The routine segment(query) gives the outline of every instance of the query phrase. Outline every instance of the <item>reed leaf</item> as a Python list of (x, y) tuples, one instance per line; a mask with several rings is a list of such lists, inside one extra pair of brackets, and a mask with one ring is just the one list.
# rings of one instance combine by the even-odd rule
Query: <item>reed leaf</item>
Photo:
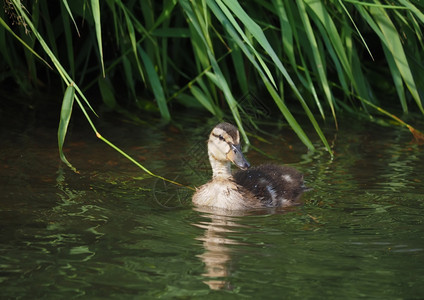
[(135, 82), (133, 76), (132, 66), (130, 61), (127, 57), (126, 55), (123, 55), (122, 59), (123, 69), (124, 67), (125, 80), (128, 86), (130, 93), (134, 100), (135, 98), (136, 100), (136, 95)]
[(62, 161), (70, 168), (75, 172), (77, 171), (68, 160), (63, 152), (63, 147), (68, 128), (69, 122), (71, 118), (73, 105), (75, 96), (75, 89), (72, 82), (67, 88), (64, 94), (60, 116), (60, 120), (58, 128), (58, 142), (59, 154)]
[[(18, 40), (22, 45), (36, 57), (51, 69), (53, 69), (52, 68), (49, 63), (45, 60), (30, 46), (16, 34), (13, 31), (1, 17), (0, 20), (0, 25), (4, 28)], [(6, 45), (3, 45), (2, 49), (7, 49)], [(12, 60), (10, 59), (9, 59), (10, 61)]]
[[(67, 86), (62, 103), (61, 115), (58, 130), (58, 138), (59, 154), (62, 161), (69, 166), (72, 170), (77, 171), (69, 162), (66, 158), (63, 152), (63, 147), (70, 119), (72, 114), (73, 103), (75, 100), (98, 138), (110, 146), (150, 175), (177, 185), (191, 189), (193, 188), (184, 186), (179, 183), (155, 174), (136, 161), (126, 153), (102, 136), (97, 130), (95, 126), (83, 104), (79, 99), (78, 94), (82, 97), (88, 107), (95, 113), (88, 101), (82, 92), (72, 80), (53, 53), (25, 12), (21, 4), (18, 0), (11, 0), (15, 9), (31, 29), (31, 30), (46, 53), (53, 62), (62, 79), (67, 85)], [(106, 97), (110, 97), (111, 89), (107, 91)], [(103, 87), (107, 87), (104, 82), (99, 82)]]
[[(313, 99), (314, 99), (322, 118), (325, 120), (325, 114), (313, 82), (310, 72), (308, 68), (302, 51), (301, 50), (299, 38), (297, 32), (294, 27), (292, 31), (292, 25), (294, 21), (290, 9), (290, 5), (284, 7), (282, 0), (274, 0), (274, 5), (278, 16), (280, 20), (281, 28), (281, 33), (285, 52), (291, 64), (293, 69), (297, 76), (300, 82), (312, 95)], [(300, 71), (295, 58), (299, 57), (300, 61), (301, 71)], [(297, 53), (295, 54), (295, 45), (297, 49)]]
[[(68, 50), (69, 49), (67, 53), (68, 57), (69, 64), (71, 76), (75, 79), (75, 71), (74, 54), (73, 49), (74, 49), (73, 45), (71, 29), (69, 22), (69, 18), (67, 14), (66, 15), (65, 10), (69, 9), (69, 6), (68, 8), (64, 7), (67, 5), (63, 4), (61, 5), (61, 9), (63, 16), (62, 18), (63, 22), (63, 26), (65, 35), (65, 39)], [(62, 3), (66, 2), (67, 1), (63, 1)]]
[[(48, 3), (45, 1), (39, 1), (40, 11), (45, 12), (43, 16), (45, 31), (46, 40), (50, 48), (56, 57), (58, 57), (59, 53), (56, 33), (55, 32), (55, 26), (53, 26), (54, 19), (52, 22), (52, 18), (50, 13), (48, 10)], [(34, 22), (34, 27), (38, 27), (39, 26), (35, 23)], [(60, 20), (63, 24), (64, 24), (64, 20)], [(31, 18), (34, 19), (34, 15), (32, 15)], [(73, 50), (72, 48), (71, 53)]]
[(249, 84), (247, 76), (247, 71), (245, 67), (245, 63), (243, 55), (243, 53), (236, 43), (232, 42), (231, 44), (232, 48), (231, 56), (235, 71), (236, 70), (237, 70), (236, 74), (237, 80), (238, 83), (242, 92), (242, 94), (246, 94), (249, 93)]
[[(236, 15), (246, 28), (250, 34), (258, 40), (259, 44), (263, 47), (265, 51), (270, 52), (274, 52), (271, 46), (264, 35), (261, 29), (247, 14), (242, 8), (239, 4), (233, 1), (222, 1), (219, 0), (215, 1), (219, 6), (221, 10), (218, 10), (215, 6), (213, 1), (208, 2), (209, 7), (214, 11), (215, 15), (219, 18), (222, 23), (230, 21), (233, 26), (240, 36), (244, 43), (249, 46), (250, 49), (259, 63), (263, 71), (266, 75), (271, 83), (276, 87), (276, 83), (272, 74), (268, 67), (265, 63), (263, 59), (259, 54), (248, 37), (243, 30), (238, 24), (231, 14), (231, 12)], [(225, 15), (225, 19), (223, 16), (219, 16), (221, 12)]]
[[(305, 2), (312, 11), (311, 17), (318, 28), (321, 34), (323, 40), (336, 68), (339, 80), (345, 92), (348, 93), (347, 79), (346, 79), (345, 75), (349, 78), (349, 82), (353, 79), (351, 67), (349, 63), (341, 37), (332, 18), (323, 3), (318, 1), (306, 0)], [(346, 26), (343, 23), (342, 26)]]
[[(226, 1), (225, 2), (229, 7), (240, 19), (252, 35), (271, 58), (280, 71), (288, 82), (292, 89), (295, 93), (302, 105), (319, 136), (329, 152), (331, 153), (331, 149), (328, 144), (324, 135), (305, 101), (285, 68), (260, 28), (243, 10), (238, 4)], [(289, 111), (287, 107), (282, 101), (275, 89), (273, 82), (273, 78), (268, 76), (268, 72), (262, 72), (259, 67), (253, 59), (248, 50), (242, 43), (238, 42), (240, 40), (229, 26), (226, 26), (227, 30), (243, 51), (246, 56), (256, 68), (272, 98), (279, 108), (292, 128), (309, 149), (314, 149), (314, 148), (308, 137), (295, 120), (293, 116)], [(223, 24), (227, 24), (216, 9), (210, 4), (212, 9)], [(242, 40), (247, 42), (247, 37)], [(236, 25), (235, 21), (230, 23)], [(240, 29), (236, 31), (240, 34)], [(225, 16), (229, 17), (228, 12)], [(257, 53), (256, 58), (260, 57)], [(265, 69), (264, 65), (260, 65)]]
[(171, 118), (168, 108), (164, 92), (158, 75), (150, 58), (147, 54), (142, 48), (138, 46), (138, 50), (142, 59), (154, 94), (162, 117), (166, 122), (169, 122)]
[(80, 37), (80, 33), (77, 25), (73, 16), (72, 12), (70, 8), (67, 0), (62, 0), (62, 4), (63, 4), (66, 10), (66, 11), (71, 19), (73, 23), (78, 36)]
[(103, 58), (102, 29), (101, 22), (100, 9), (100, 5), (99, 0), (91, 0), (91, 5), (93, 17), (95, 25), (96, 36), (97, 38), (97, 43), (99, 51), (100, 58), (100, 62), (102, 70), (103, 77), (105, 77), (105, 71)]
[(408, 112), (408, 108), (406, 99), (405, 94), (401, 73), (400, 73), (393, 56), (385, 45), (383, 45), (383, 50), (385, 54), (387, 62), (389, 66), (391, 73), (396, 89), (402, 108), (404, 112)]
[(403, 0), (398, 0), (398, 2), (402, 4), (404, 7), (402, 8), (406, 8), (409, 10), (415, 15), (418, 17), (422, 24), (423, 22), (424, 24), (424, 15), (423, 11), (417, 8), (411, 1)]
[(155, 22), (151, 29), (152, 31), (163, 23), (164, 21), (169, 20), (172, 15), (174, 8), (178, 2), (178, 0), (165, 0), (163, 4), (163, 7), (162, 12), (159, 17), (157, 17)]
[(215, 83), (223, 92), (226, 100), (232, 113), (236, 123), (241, 133), (246, 144), (250, 143), (246, 133), (243, 127), (240, 116), (237, 106), (237, 102), (234, 97), (224, 76), (223, 75), (214, 55), (213, 54), (213, 48), (208, 41), (207, 37), (203, 36), (202, 33), (201, 23), (198, 21), (197, 16), (201, 16), (195, 14), (190, 4), (187, 0), (179, 0), (180, 4), (184, 9), (194, 28), (202, 41), (205, 48), (213, 70), (215, 74), (209, 73), (209, 78), (213, 78)]
[(313, 58), (315, 64), (315, 68), (317, 72), (320, 79), (320, 83), (324, 91), (324, 94), (326, 98), (332, 113), (335, 123), (336, 127), (338, 127), (337, 122), (336, 112), (335, 112), (333, 96), (329, 85), (327, 76), (324, 67), (324, 63), (321, 57), (316, 38), (310, 22), (309, 17), (304, 4), (303, 0), (297, 0), (299, 12), (300, 17), (304, 26), (304, 28), (312, 50), (310, 53)]
[[(78, 94), (82, 97), (86, 104), (94, 114), (96, 114), (94, 110), (91, 106), (89, 102), (80, 89), (73, 81), (61, 64), (57, 57), (54, 54), (34, 25), (31, 20), (25, 12), (21, 5), (21, 3), (17, 0), (11, 0), (16, 10), (25, 21), (30, 28), (32, 32), (42, 47), (44, 51), (50, 58), (65, 84), (69, 86), (72, 82), (73, 86)], [(78, 103), (82, 106), (80, 102)]]
[(132, 49), (136, 62), (137, 67), (140, 75), (143, 81), (145, 82), (145, 79), (143, 69), (141, 63), (139, 59), (137, 48), (137, 43), (134, 26), (128, 13), (127, 10), (124, 5), (121, 1), (118, 1), (119, 5), (121, 8), (124, 15), (127, 27), (128, 32), (128, 36), (130, 40)]
[[(369, 10), (381, 30), (382, 36), (382, 41), (385, 45), (389, 51), (392, 56), (395, 63), (403, 79), (413, 98), (416, 102), (418, 106), (422, 113), (424, 113), (424, 109), (422, 105), (420, 97), (416, 86), (415, 81), (412, 75), (411, 70), (398, 33), (394, 25), (389, 17), (385, 11), (380, 7), (374, 7)], [(379, 4), (378, 0), (375, 2)]]
[[(332, 151), (315, 117), (318, 113), (325, 122), (330, 112), (337, 127), (337, 110), (373, 114), (375, 107), (382, 109), (396, 98), (403, 111), (419, 111), (424, 114), (422, 102), (424, 83), (421, 75), (424, 71), (423, 6), (419, 1), (400, 0), (393, 2), (377, 0), (370, 1), (346, 0), (247, 1), (221, 0), (166, 0), (159, 2), (149, 0), (59, 1), (60, 6), (48, 5), (47, 1), (26, 2), (30, 7), (24, 8), (19, 0), (8, 0), (12, 7), (5, 6), (5, 12), (0, 13), (0, 46), (3, 57), (2, 78), (12, 77), (24, 91), (35, 88), (53, 75), (62, 78), (64, 93), (72, 86), (74, 90), (74, 102), (80, 107), (94, 131), (98, 134), (90, 115), (95, 112), (85, 95), (86, 90), (98, 88), (106, 105), (134, 120), (138, 119), (136, 110), (131, 111), (122, 105), (148, 110), (137, 99), (154, 96), (158, 110), (165, 121), (170, 121), (174, 100), (192, 109), (202, 109), (217, 117), (223, 116), (224, 108), (229, 109), (244, 139), (249, 142), (241, 118), (246, 118), (254, 128), (259, 129), (237, 98), (250, 92), (272, 99), (280, 114), (309, 149), (315, 148), (293, 112), (296, 105), (301, 106), (326, 149)], [(128, 100), (119, 93), (127, 90)], [(387, 97), (387, 92), (392, 92), (395, 97)], [(392, 81), (394, 89), (386, 89)], [(53, 72), (44, 67), (50, 64)], [(77, 28), (77, 21), (85, 26)], [(119, 84), (119, 90), (113, 89)]]
[(115, 98), (115, 95), (113, 87), (109, 80), (106, 78), (99, 78), (98, 83), (101, 95), (104, 103), (111, 109), (115, 109), (117, 106), (117, 102)]
[(203, 105), (210, 113), (216, 116), (217, 114), (217, 112), (215, 108), (213, 103), (211, 103), (210, 98), (204, 94), (202, 90), (195, 86), (191, 86), (190, 90), (197, 101)]

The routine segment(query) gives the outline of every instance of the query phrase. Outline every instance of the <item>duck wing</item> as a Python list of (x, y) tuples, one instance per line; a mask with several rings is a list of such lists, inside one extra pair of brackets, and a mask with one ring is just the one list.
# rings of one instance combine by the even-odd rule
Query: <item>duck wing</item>
[(268, 207), (272, 207), (290, 205), (297, 200), (298, 200), (302, 193), (308, 189), (304, 184), (303, 175), (295, 169), (287, 166), (271, 165), (261, 165), (244, 171), (240, 171), (234, 174), (234, 179), (236, 183), (244, 188), (254, 195), (258, 201), (262, 202), (262, 206)]

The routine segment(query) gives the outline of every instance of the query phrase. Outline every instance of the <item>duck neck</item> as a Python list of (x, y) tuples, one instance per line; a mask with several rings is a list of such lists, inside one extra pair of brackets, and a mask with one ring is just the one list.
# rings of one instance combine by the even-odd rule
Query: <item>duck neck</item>
[(231, 172), (231, 162), (227, 161), (220, 161), (218, 160), (209, 153), (209, 158), (213, 173), (213, 179), (228, 179), (232, 177)]

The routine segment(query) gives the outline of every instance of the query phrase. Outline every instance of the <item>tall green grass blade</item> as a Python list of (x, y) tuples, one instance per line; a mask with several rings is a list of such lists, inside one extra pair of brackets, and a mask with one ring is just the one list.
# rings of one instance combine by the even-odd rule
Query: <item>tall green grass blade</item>
[[(352, 81), (354, 82), (356, 91), (360, 97), (374, 101), (374, 97), (373, 94), (363, 70), (362, 71), (360, 57), (356, 50), (357, 49), (353, 47), (351, 53), (351, 61), (353, 76), (354, 80)], [(364, 105), (364, 109), (366, 110), (366, 108)]]
[(75, 71), (74, 54), (73, 49), (74, 49), (73, 45), (71, 29), (69, 22), (69, 18), (65, 11), (65, 6), (64, 2), (66, 2), (67, 1), (63, 1), (61, 6), (63, 26), (65, 35), (65, 39), (68, 50), (67, 52), (70, 70), (71, 75), (74, 79), (75, 77)]
[(132, 66), (129, 60), (126, 55), (123, 55), (122, 60), (123, 65), (124, 69), (125, 79), (132, 97), (135, 99), (136, 99), (135, 81), (133, 77)]
[[(193, 81), (193, 83), (195, 82), (198, 84), (202, 91), (209, 100), (210, 98), (211, 103), (213, 103), (215, 104), (213, 100), (214, 98), (214, 96), (212, 95), (208, 85), (209, 81), (203, 79), (203, 75), (206, 75), (210, 74), (211, 66), (209, 68), (205, 69), (203, 73), (202, 72), (202, 77), (198, 77), (197, 79)], [(190, 84), (189, 87), (192, 88), (190, 87), (194, 84)], [(207, 76), (210, 78), (211, 78), (211, 76)]]
[(136, 39), (134, 27), (129, 15), (128, 14), (126, 9), (122, 2), (119, 0), (119, 4), (124, 14), (125, 19), (127, 27), (128, 33), (130, 39), (132, 51), (134, 55), (139, 73), (143, 81), (145, 82), (145, 79), (143, 69), (140, 61), (139, 58), (137, 50), (137, 41)]
[(96, 33), (98, 49), (99, 49), (100, 61), (101, 64), (103, 77), (105, 77), (105, 72), (103, 56), (102, 35), (101, 24), (100, 7), (99, 0), (91, 0), (91, 5), (93, 16), (93, 21), (94, 19)]
[[(293, 92), (324, 144), (330, 150), (309, 106), (324, 117), (330, 109), (334, 117), (338, 109), (361, 113), (370, 109), (364, 101), (352, 103), (353, 97), (361, 97), (377, 106), (380, 94), (374, 95), (373, 87), (379, 93), (386, 84), (375, 80), (374, 74), (390, 71), (403, 110), (422, 109), (422, 103), (424, 81), (420, 76), (424, 71), (423, 39), (424, 5), (415, 1), (399, 0), (394, 2), (384, 1), (335, 0), (329, 1), (307, 0), (285, 1), (281, 0), (244, 2), (229, 0), (165, 0), (160, 3), (150, 0), (59, 1), (62, 13), (58, 15), (46, 1), (25, 2), (17, 0), (8, 0), (4, 4), (13, 3), (12, 9), (5, 6), (5, 13), (0, 13), (0, 47), (8, 47), (9, 38), (5, 33), (20, 37), (23, 42), (14, 44), (31, 51), (14, 51), (3, 49), (5, 76), (12, 76), (21, 87), (33, 88), (46, 77), (40, 78), (42, 71), (34, 49), (41, 48), (48, 57), (48, 61), (63, 79), (64, 87), (73, 85), (76, 102), (87, 116), (91, 127), (95, 128), (87, 113), (90, 104), (76, 83), (75, 76), (82, 82), (84, 78), (90, 78), (87, 88), (99, 87), (105, 103), (119, 113), (130, 116), (119, 104), (126, 100), (117, 99), (111, 83), (123, 81), (130, 97), (136, 100), (136, 87), (143, 83), (145, 92), (155, 95), (161, 115), (169, 115), (170, 103), (176, 99), (188, 107), (200, 107), (216, 115), (221, 114), (222, 97), (226, 101), (243, 135), (240, 113), (245, 111), (242, 103), (237, 103), (235, 94), (245, 94), (251, 90), (258, 94), (267, 91), (282, 114), (302, 141), (310, 148), (311, 142), (293, 116), (287, 100)], [(382, 64), (373, 64), (365, 56), (364, 49), (372, 54), (362, 33), (366, 33), (367, 43), (373, 39), (381, 43), (385, 56), (379, 58)], [(84, 36), (77, 40), (76, 15), (84, 26)], [(108, 56), (107, 69), (103, 54), (107, 48)], [(101, 64), (102, 73), (93, 76)], [(14, 27), (8, 28), (7, 22), (15, 22)], [(97, 61), (92, 59), (93, 55), (101, 56)], [(113, 53), (121, 53), (120, 57), (113, 57)], [(148, 75), (145, 59), (150, 66)], [(144, 51), (144, 60), (138, 48)], [(243, 118), (253, 121), (244, 113)], [(410, 99), (418, 104), (411, 106)], [(48, 71), (47, 80), (53, 72)], [(6, 21), (5, 15), (13, 18)]]
[[(334, 66), (336, 70), (337, 76), (343, 89), (345, 94), (349, 94), (349, 87), (347, 81), (351, 82), (353, 78), (352, 73), (350, 66), (347, 66), (347, 69), (344, 68), (340, 59), (339, 55), (333, 46), (331, 39), (333, 37), (328, 35), (324, 32), (324, 26), (317, 21), (316, 24), (322, 34), (321, 35), (322, 40), (324, 43), (327, 51), (333, 62)], [(346, 78), (346, 74), (347, 75), (349, 79)], [(347, 56), (346, 59), (347, 61)]]
[[(240, 20), (246, 27), (246, 28), (258, 42), (259, 44), (271, 58), (274, 63), (282, 74), (301, 103), (314, 127), (329, 152), (331, 153), (331, 149), (313, 115), (308, 113), (309, 109), (307, 106), (305, 101), (285, 68), (260, 28), (246, 13), (238, 3), (227, 0), (223, 0), (228, 7)], [(313, 149), (312, 143), (308, 142), (305, 133), (299, 130), (299, 126), (295, 125), (292, 127), (308, 148)], [(266, 82), (265, 77), (261, 77), (275, 102), (280, 107), (279, 103), (282, 99), (277, 98), (275, 90), (270, 89), (270, 85)], [(285, 116), (289, 116), (287, 113)]]
[(280, 22), (282, 42), (283, 50), (286, 54), (294, 70), (297, 70), (296, 60), (296, 56), (294, 50), (295, 49), (294, 45), (294, 35), (288, 14), (286, 8), (284, 7), (283, 0), (272, 0), (275, 9), (274, 11), (279, 18)]
[(306, 146), (309, 150), (314, 150), (315, 148), (305, 133), (288, 108), (277, 93), (273, 87), (268, 81), (264, 81), (267, 88), (271, 96), (275, 102), (287, 121), (291, 127), (293, 129), (300, 139)]
[(190, 89), (193, 95), (198, 101), (200, 103), (212, 114), (215, 115), (217, 115), (217, 113), (214, 107), (214, 105), (215, 104), (211, 103), (210, 98), (205, 95), (199, 88), (195, 86), (191, 86), (191, 88)]
[(299, 74), (299, 72), (295, 72), (297, 73), (299, 78), (305, 87), (309, 90), (313, 97), (323, 120), (326, 120), (325, 115), (321, 102), (319, 98), (312, 79), (310, 73), (310, 72), (305, 61), (303, 53), (299, 50), (299, 55), (303, 68), (306, 78), (305, 78)]
[(245, 63), (242, 51), (240, 49), (237, 45), (236, 43), (232, 42), (232, 51), (231, 56), (235, 71), (237, 69), (236, 76), (238, 80), (238, 84), (243, 94), (247, 94), (249, 91), (249, 87), (247, 76), (246, 77), (247, 72), (245, 67)]
[(169, 19), (174, 8), (178, 2), (178, 0), (165, 0), (163, 4), (163, 8), (162, 12), (158, 18), (156, 19), (155, 23), (152, 27), (151, 29), (152, 31), (163, 23), (164, 21), (169, 20)]
[(63, 147), (70, 119), (72, 114), (72, 110), (75, 96), (75, 89), (72, 83), (66, 89), (63, 99), (58, 130), (58, 140), (59, 154), (62, 161), (70, 168), (75, 172), (77, 171), (68, 160), (63, 152)]
[(11, 69), (12, 73), (14, 73), (13, 71), (14, 62), (10, 52), (9, 54), (9, 49), (7, 41), (6, 34), (5, 26), (9, 27), (4, 22), (2, 18), (2, 16), (0, 16), (0, 52), (10, 69)]
[(30, 28), (32, 32), (39, 42), (46, 53), (52, 61), (62, 79), (68, 86), (65, 92), (62, 104), (61, 117), (58, 130), (58, 141), (60, 156), (62, 160), (72, 169), (75, 171), (75, 169), (67, 160), (63, 152), (63, 146), (72, 112), (73, 103), (75, 100), (98, 138), (113, 148), (150, 175), (177, 185), (192, 189), (191, 187), (184, 186), (176, 182), (155, 174), (150, 171), (136, 161), (120, 149), (103, 137), (97, 130), (82, 102), (78, 98), (77, 94), (79, 94), (85, 102), (88, 107), (95, 113), (88, 101), (80, 89), (73, 82), (51, 50), (25, 12), (19, 0), (11, 0), (15, 9)]
[(210, 65), (207, 53), (204, 45), (202, 40), (199, 35), (192, 23), (189, 23), (189, 25), (191, 44), (194, 52), (195, 58), (196, 56), (195, 62), (197, 73), (201, 74), (202, 70), (206, 69), (210, 67)]
[[(301, 43), (297, 32), (295, 28), (297, 27), (294, 20), (293, 13), (290, 5), (284, 7), (283, 3), (279, 0), (273, 2), (280, 20), (281, 26), (281, 32), (285, 51), (291, 64), (293, 69), (299, 80), (312, 95), (314, 99), (322, 118), (325, 120), (325, 114), (316, 90), (308, 67), (305, 61), (303, 52), (301, 49)], [(296, 57), (300, 57), (301, 70), (305, 75), (305, 76), (300, 72), (299, 67), (296, 62)], [(298, 52), (295, 55), (295, 44)], [(292, 26), (294, 27), (292, 31)]]
[[(362, 70), (362, 64), (360, 60), (355, 46), (353, 32), (354, 34), (354, 30), (346, 24), (346, 26), (342, 28), (342, 35), (344, 38), (346, 53), (351, 70), (352, 74), (351, 83), (355, 92), (362, 97), (370, 99), (371, 102), (375, 100), (370, 87), (368, 83), (365, 75)], [(346, 104), (344, 107), (348, 111), (354, 111), (356, 107), (350, 107)], [(350, 91), (345, 95), (350, 97), (348, 99), (352, 100), (351, 96), (352, 92)], [(362, 102), (361, 104), (366, 112), (366, 107)], [(352, 102), (349, 104), (354, 105), (354, 103)], [(338, 102), (341, 103), (341, 101)]]
[[(143, 49), (147, 54), (150, 58), (156, 57), (160, 57), (160, 51), (157, 44), (157, 38), (151, 35), (151, 28), (153, 28), (154, 22), (154, 10), (155, 2), (148, 0), (139, 0), (139, 4), (142, 16), (143, 23), (143, 27), (148, 33), (149, 37), (144, 41), (143, 45)], [(161, 69), (160, 60), (155, 60), (157, 69), (159, 74)]]
[[(199, 74), (204, 74), (205, 70), (208, 70), (212, 68), (209, 58), (209, 55), (207, 50), (208, 46), (213, 56), (213, 48), (211, 38), (209, 31), (210, 27), (206, 24), (210, 23), (208, 22), (209, 15), (205, 9), (199, 6), (193, 5), (192, 14), (193, 18), (196, 18), (196, 26), (189, 22), (189, 27), (191, 39), (191, 43), (195, 54), (195, 64)], [(218, 96), (218, 92), (215, 85), (213, 85), (210, 81), (206, 81), (202, 87), (205, 94), (210, 94), (212, 99), (217, 103)]]
[[(59, 52), (58, 50), (57, 37), (55, 31), (55, 26), (53, 26), (53, 22), (52, 22), (49, 10), (49, 6), (47, 2), (45, 1), (39, 1), (40, 7), (40, 9), (43, 13), (43, 21), (46, 32), (46, 40), (47, 40), (52, 51), (57, 57)], [(37, 27), (36, 23), (35, 25), (34, 23), (35, 27)], [(31, 17), (34, 18), (34, 16)]]
[(229, 106), (236, 123), (239, 128), (241, 134), (246, 144), (250, 143), (246, 133), (243, 127), (240, 116), (237, 106), (238, 104), (234, 97), (224, 76), (223, 76), (222, 72), (214, 55), (213, 54), (213, 50), (208, 42), (207, 38), (202, 34), (202, 30), (199, 20), (198, 22), (197, 16), (194, 12), (188, 0), (179, 0), (180, 5), (181, 5), (186, 13), (203, 44), (206, 49), (208, 57), (214, 71), (215, 80), (218, 87), (220, 87), (224, 94), (226, 100)]
[(413, 76), (400, 39), (399, 34), (396, 29), (390, 18), (385, 11), (381, 8), (376, 7), (375, 9), (374, 7), (369, 10), (381, 30), (382, 36), (382, 41), (385, 45), (393, 57), (393, 59), (408, 89), (420, 110), (424, 114), (424, 109), (422, 105), (419, 93), (416, 86), (415, 81)]
[(117, 107), (117, 103), (115, 97), (115, 93), (112, 85), (108, 79), (106, 78), (101, 78), (103, 77), (99, 78), (98, 83), (103, 102), (111, 109), (115, 109)]
[(298, 6), (299, 14), (303, 24), (310, 46), (313, 50), (309, 52), (313, 58), (318, 75), (320, 79), (320, 83), (323, 90), (334, 119), (337, 128), (337, 119), (334, 106), (334, 102), (333, 98), (324, 67), (324, 62), (320, 55), (320, 52), (316, 38), (310, 22), (309, 17), (304, 4), (303, 0), (297, 0), (296, 2)]
[(370, 7), (374, 7), (386, 9), (406, 9), (405, 7), (401, 6), (391, 5), (393, 4), (384, 5), (380, 3), (374, 3), (361, 1), (353, 0), (344, 0), (342, 1), (347, 2), (358, 5)]
[(116, 5), (115, 4), (115, 0), (106, 0), (106, 4), (107, 4), (110, 10), (110, 12), (113, 17), (113, 24), (115, 37), (115, 41), (119, 46), (119, 44), (121, 41), (122, 33), (124, 32), (123, 27), (124, 27), (121, 23), (120, 16), (117, 11)]
[(374, 60), (373, 56), (364, 38), (356, 24), (356, 23), (351, 15), (344, 4), (342, 0), (338, 0), (339, 3), (341, 7), (342, 7), (346, 14), (349, 18), (359, 36), (363, 44), (367, 50), (371, 58)]
[(51, 69), (53, 69), (47, 61), (45, 60), (31, 47), (23, 40), (16, 34), (14, 32), (1, 17), (0, 20), (0, 25), (4, 28), (18, 40), (22, 45), (36, 57), (49, 67)]
[[(153, 37), (156, 38), (158, 44), (160, 44), (159, 49), (157, 52), (158, 58), (157, 56), (157, 61), (159, 61), (161, 66), (161, 74), (165, 74), (165, 78), (169, 72), (169, 68), (170, 64), (168, 64), (168, 59), (169, 45), (170, 39), (168, 38), (158, 38), (152, 34)], [(163, 22), (162, 27), (163, 30), (167, 30), (170, 29), (170, 22), (172, 22), (168, 19)], [(188, 30), (185, 31), (188, 33)]]
[(424, 15), (423, 11), (417, 8), (412, 2), (413, 1), (403, 0), (398, 0), (398, 2), (405, 6), (405, 7), (418, 17), (422, 24), (423, 22), (424, 24)]
[(390, 70), (395, 86), (401, 105), (404, 112), (408, 112), (408, 109), (406, 100), (404, 87), (401, 74), (400, 73), (393, 58), (393, 56), (384, 44), (382, 45)]
[(80, 37), (80, 33), (77, 25), (74, 19), (72, 12), (70, 8), (67, 0), (62, 0), (62, 2), (64, 6), (65, 7), (67, 12), (73, 23), (76, 31), (79, 37)]
[(312, 11), (311, 17), (314, 21), (314, 22), (318, 27), (327, 50), (335, 65), (340, 82), (344, 90), (345, 94), (349, 94), (347, 81), (345, 75), (352, 81), (353, 78), (351, 69), (343, 43), (335, 24), (331, 16), (322, 2), (310, 0), (305, 1)]
[[(332, 17), (327, 10), (323, 2), (319, 2), (312, 0), (305, 0), (305, 2), (308, 6), (313, 12), (312, 16), (316, 15), (322, 24), (322, 30), (326, 30), (328, 39), (331, 43), (337, 56), (338, 60), (343, 68), (344, 72), (351, 78), (351, 69), (347, 57), (343, 43)], [(315, 24), (319, 24), (316, 20)], [(321, 36), (325, 36), (323, 33)]]
[(420, 24), (414, 15), (410, 14), (410, 16), (409, 20), (411, 20), (413, 29), (410, 30), (413, 30), (415, 32), (417, 40), (418, 40), (417, 45), (421, 46), (421, 48), (424, 48), (423, 34), (423, 30), (420, 25)]
[[(36, 79), (37, 77), (37, 67), (35, 58), (30, 52), (26, 51), (24, 53), (26, 60), (27, 67), (30, 78)], [(37, 28), (38, 26), (40, 14), (40, 7), (39, 3), (35, 2), (32, 3), (32, 17), (34, 20), (34, 27)], [(29, 43), (30, 47), (35, 48), (35, 46), (36, 40), (32, 39), (29, 34), (25, 34), (24, 41), (26, 38), (28, 45)], [(26, 27), (25, 29), (19, 28), (21, 32), (22, 33), (27, 31)]]
[(225, 19), (220, 15), (221, 22), (229, 21), (245, 43), (249, 46), (250, 50), (252, 51), (269, 80), (275, 87), (277, 86), (271, 72), (256, 49), (254, 47), (252, 43), (241, 27), (238, 24), (231, 14), (230, 10), (235, 14), (244, 25), (247, 29), (249, 34), (251, 34), (268, 53), (270, 54), (275, 52), (267, 40), (261, 29), (248, 15), (242, 8), (239, 4), (233, 1), (229, 1), (225, 0), (222, 2), (219, 0), (214, 1), (219, 5), (220, 11), (215, 7), (215, 3), (211, 1), (208, 2), (209, 7), (212, 9), (217, 17), (221, 14), (221, 12), (225, 15)]
[(76, 91), (82, 97), (86, 104), (94, 114), (96, 114), (94, 110), (91, 106), (87, 99), (77, 85), (73, 83), (73, 81), (67, 73), (56, 56), (54, 54), (34, 25), (22, 7), (20, 2), (17, 0), (11, 0), (13, 4), (15, 9), (19, 14), (23, 18), (42, 47), (45, 52), (50, 58), (59, 74), (66, 85), (70, 85), (72, 82)]
[[(229, 25), (236, 22), (228, 22), (227, 17), (231, 17), (227, 11), (227, 15), (225, 15), (215, 6), (209, 3), (210, 7), (216, 16), (226, 28), (227, 32), (231, 35), (233, 39), (253, 65), (254, 65), (269, 91), (275, 102), (280, 100), (277, 93), (276, 93), (274, 85), (269, 82), (269, 79), (260, 66), (258, 65), (253, 56), (245, 44), (244, 41), (249, 41), (245, 35), (244, 35), (243, 42), (237, 34), (235, 28)], [(297, 131), (299, 127), (294, 125), (293, 128), (296, 132), (311, 150), (312, 144), (303, 132)], [(294, 124), (293, 119), (291, 114), (284, 114), (286, 111), (283, 107), (283, 112), (284, 116), (289, 118), (288, 121), (290, 124)], [(278, 100), (274, 99), (276, 95), (277, 95)], [(238, 32), (240, 33), (240, 29)], [(253, 47), (249, 48), (252, 49)]]
[(147, 75), (157, 102), (162, 117), (167, 123), (171, 119), (166, 100), (164, 92), (158, 75), (150, 58), (144, 50), (138, 45), (138, 50), (143, 61)]
[[(237, 23), (232, 17), (227, 9), (227, 15), (223, 13), (217, 5), (211, 3), (210, 8), (232, 38), (235, 43), (249, 60), (259, 73), (266, 77), (268, 77), (266, 73), (270, 72), (268, 68), (265, 66), (267, 68), (268, 72), (265, 72), (261, 66), (258, 63), (255, 58), (260, 57), (259, 53), (254, 49), (249, 40), (247, 36), (243, 32), (242, 36), (239, 36), (238, 33), (242, 32), (241, 28), (237, 25), (239, 27), (237, 31), (232, 25)], [(251, 46), (249, 47), (245, 46), (248, 42)], [(227, 18), (228, 17), (232, 18), (232, 22)]]
[[(296, 94), (297, 96), (301, 96), (292, 80), (284, 66), (265, 36), (262, 30), (247, 14), (238, 3), (228, 0), (224, 0), (225, 3), (230, 9), (240, 20), (244, 25), (250, 34), (257, 40), (259, 44), (266, 52), (271, 58), (274, 63), (280, 71), (284, 76)], [(268, 77), (268, 71), (264, 70), (264, 72), (267, 76), (271, 83), (276, 87), (273, 77)], [(234, 20), (231, 22), (233, 25), (237, 25), (233, 17), (227, 13), (226, 16), (230, 20)], [(243, 41), (247, 42), (250, 40), (243, 34)], [(240, 29), (236, 30), (241, 34), (241, 29), (238, 25), (234, 27)], [(255, 49), (254, 52), (256, 54), (256, 58), (261, 57)], [(262, 67), (268, 69), (263, 63)], [(225, 22), (225, 20), (221, 20), (221, 22)], [(253, 50), (254, 48), (252, 45), (251, 47)]]

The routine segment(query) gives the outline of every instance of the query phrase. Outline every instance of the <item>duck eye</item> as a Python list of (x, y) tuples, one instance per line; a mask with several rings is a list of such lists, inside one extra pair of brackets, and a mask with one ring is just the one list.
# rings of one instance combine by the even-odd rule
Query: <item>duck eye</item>
[(222, 141), (224, 141), (224, 139), (222, 135), (219, 135), (218, 138)]

